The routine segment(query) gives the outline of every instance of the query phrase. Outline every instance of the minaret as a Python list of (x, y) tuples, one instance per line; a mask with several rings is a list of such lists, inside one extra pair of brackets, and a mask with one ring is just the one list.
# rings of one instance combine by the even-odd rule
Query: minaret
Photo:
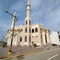
[(27, 7), (26, 5), (27, 8), (26, 17), (25, 21), (26, 25), (30, 25), (31, 23), (30, 12), (31, 5), (30, 4), (30, 0), (27, 0)]
[(31, 22), (30, 15), (30, 11), (31, 5), (30, 4), (30, 0), (27, 0), (27, 7), (26, 5), (27, 9), (25, 22), (26, 28), (24, 29), (28, 31), (26, 33), (27, 39), (27, 45), (31, 45)]
[(30, 9), (31, 5), (30, 4), (30, 0), (28, 0), (27, 5), (27, 9), (26, 18), (30, 18)]

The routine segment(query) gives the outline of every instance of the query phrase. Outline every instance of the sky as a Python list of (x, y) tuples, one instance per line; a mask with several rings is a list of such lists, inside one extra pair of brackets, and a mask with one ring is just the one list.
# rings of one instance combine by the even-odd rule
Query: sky
[[(31, 18), (32, 24), (34, 24), (38, 23), (49, 29), (50, 29), (51, 33), (53, 31), (60, 31), (60, 0), (30, 0), (31, 4)], [(4, 10), (8, 10), (9, 12), (13, 14), (15, 11), (17, 16), (17, 17), (19, 21), (16, 21), (16, 26), (18, 26), (24, 23), (26, 16), (26, 8), (27, 0), (0, 0), (0, 40), (4, 40), (3, 39), (6, 35), (7, 32), (11, 25), (12, 21), (12, 16), (10, 16), (10, 15), (5, 13)]]

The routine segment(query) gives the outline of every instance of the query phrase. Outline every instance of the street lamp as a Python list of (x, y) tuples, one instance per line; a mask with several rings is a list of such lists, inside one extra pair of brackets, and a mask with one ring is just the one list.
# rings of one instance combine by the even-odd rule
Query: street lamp
[(15, 16), (7, 10), (4, 10), (4, 12), (16, 18), (17, 22), (18, 20), (16, 16)]
[(11, 43), (10, 48), (8, 52), (8, 54), (12, 54), (13, 53), (12, 50), (12, 46), (14, 33), (15, 21), (17, 20), (18, 22), (18, 19), (16, 17), (16, 13), (12, 14), (8, 11), (6, 10), (5, 9), (5, 13), (7, 13), (12, 16), (13, 16), (13, 20), (11, 28), (12, 28), (12, 33), (11, 37), (12, 35), (11, 39)]

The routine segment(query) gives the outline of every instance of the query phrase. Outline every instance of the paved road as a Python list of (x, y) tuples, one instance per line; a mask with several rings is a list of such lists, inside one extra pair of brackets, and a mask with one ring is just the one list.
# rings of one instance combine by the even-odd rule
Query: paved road
[[(3, 60), (60, 60), (60, 48), (57, 48), (53, 50), (48, 50), (48, 51), (45, 51), (41, 53), (41, 52), (40, 53), (30, 54), (31, 55), (21, 56), (21, 57), (15, 57), (11, 59), (3, 59)], [(19, 49), (18, 47), (13, 48), (15, 51), (17, 51), (17, 53), (18, 53), (22, 51), (22, 52), (25, 51), (25, 52), (30, 50), (30, 48), (26, 48), (26, 47), (24, 47), (22, 48), (21, 46)], [(0, 52), (2, 51), (3, 52), (4, 49), (6, 51), (9, 50), (8, 48), (6, 49), (4, 48), (3, 49), (0, 49)], [(38, 48), (36, 49), (36, 48), (32, 48), (32, 50), (35, 49), (35, 50), (41, 50), (41, 48)], [(18, 51), (17, 50), (18, 50)], [(0, 54), (1, 54), (1, 53)], [(2, 60), (2, 59), (1, 60)]]
[(60, 60), (60, 48), (57, 48), (57, 49), (45, 51), (41, 53), (37, 53), (24, 56), (11, 58), (12, 59), (3, 59), (6, 60)]
[(24, 58), (20, 60), (60, 60), (60, 48), (58, 48), (58, 49), (46, 51), (42, 53), (37, 53), (32, 55), (24, 56)]

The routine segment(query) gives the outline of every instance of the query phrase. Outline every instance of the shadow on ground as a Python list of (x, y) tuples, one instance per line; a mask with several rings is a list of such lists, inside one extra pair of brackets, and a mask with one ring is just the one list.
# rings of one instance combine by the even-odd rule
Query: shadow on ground
[(0, 59), (1, 60), (20, 60), (24, 59), (24, 56), (22, 54), (21, 56), (11, 57), (12, 58)]

